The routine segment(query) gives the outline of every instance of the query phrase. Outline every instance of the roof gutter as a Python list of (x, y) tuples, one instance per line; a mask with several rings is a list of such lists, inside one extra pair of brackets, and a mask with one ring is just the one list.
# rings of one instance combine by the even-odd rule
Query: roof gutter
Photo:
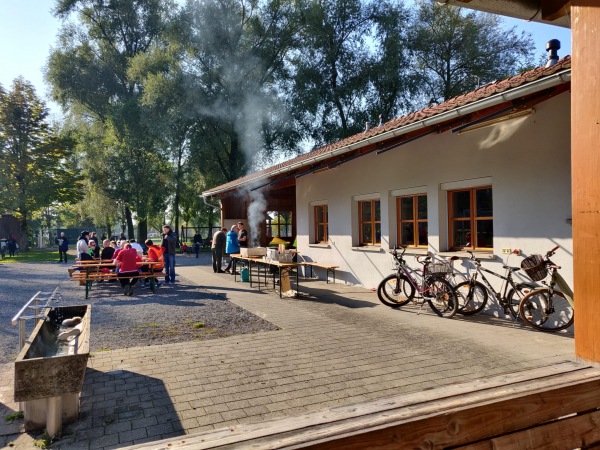
[(372, 144), (445, 122), (471, 113), (479, 110), (494, 106), (546, 89), (571, 81), (571, 70), (570, 68), (501, 93), (495, 94), (487, 98), (481, 99), (467, 105), (459, 107), (381, 134), (341, 147), (332, 151), (299, 162), (268, 173), (260, 177), (218, 190), (203, 192), (202, 197), (211, 197), (230, 190), (236, 189), (244, 185), (254, 183), (261, 179), (273, 177), (323, 160), (355, 150), (369, 144)]

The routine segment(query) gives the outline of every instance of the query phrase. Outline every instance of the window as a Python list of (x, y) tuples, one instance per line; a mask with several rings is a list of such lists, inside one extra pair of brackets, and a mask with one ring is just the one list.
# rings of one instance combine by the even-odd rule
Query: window
[(469, 248), (474, 249), (493, 249), (493, 219), (492, 186), (482, 187), (448, 191), (450, 248), (455, 249)]
[(328, 205), (320, 205), (314, 207), (314, 229), (315, 243), (326, 243), (328, 240)]
[(368, 201), (358, 201), (359, 211), (359, 228), (360, 232), (359, 241), (359, 245), (364, 246), (381, 244), (381, 221), (380, 200), (370, 200)]
[(292, 211), (268, 211), (266, 221), (266, 232), (269, 237), (292, 238)]
[(397, 212), (398, 216), (397, 225), (397, 242), (402, 245), (413, 247), (427, 247), (428, 243), (427, 197), (424, 193), (419, 195), (403, 196), (397, 198)]

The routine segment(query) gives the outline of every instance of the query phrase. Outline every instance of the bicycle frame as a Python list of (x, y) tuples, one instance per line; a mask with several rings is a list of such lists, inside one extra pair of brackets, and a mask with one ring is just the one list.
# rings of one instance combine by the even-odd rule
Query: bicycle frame
[(425, 293), (431, 290), (431, 286), (426, 286), (426, 282), (427, 276), (424, 272), (427, 264), (426, 262), (423, 268), (422, 277), (419, 285), (419, 281), (414, 278), (411, 272), (413, 271), (417, 272), (417, 269), (409, 269), (405, 263), (400, 263), (399, 268), (406, 277), (411, 285), (412, 285), (421, 296)]
[[(520, 284), (516, 282), (513, 277), (513, 272), (510, 268), (506, 268), (505, 274), (503, 275), (483, 267), (482, 267), (480, 262), (475, 257), (472, 252), (469, 252), (472, 258), (470, 258), (475, 269), (475, 273), (471, 277), (470, 282), (476, 282), (478, 277), (480, 274), (483, 284), (489, 293), (493, 295), (498, 303), (504, 310), (507, 315), (513, 312), (509, 310), (510, 302), (507, 297), (511, 288), (515, 292), (520, 292), (518, 288)], [(497, 291), (485, 276), (484, 272), (488, 273), (503, 280), (501, 289)]]
[[(431, 290), (431, 286), (427, 286), (426, 280), (432, 275), (425, 274), (426, 269), (430, 262), (430, 258), (428, 255), (425, 260), (420, 262), (417, 256), (417, 261), (423, 265), (422, 270), (414, 269), (406, 264), (403, 257), (405, 250), (405, 248), (399, 256), (397, 253), (392, 253), (397, 265), (396, 270), (398, 277), (401, 273), (405, 275), (409, 282), (421, 297)], [(417, 279), (418, 276), (421, 279)]]
[(547, 285), (551, 292), (555, 290), (555, 286), (558, 286), (558, 289), (564, 296), (574, 310), (574, 294), (569, 285), (558, 271), (559, 267), (554, 264), (549, 258), (558, 247), (556, 247), (546, 254), (546, 258), (545, 262), (546, 266), (551, 269), (551, 277), (549, 283), (544, 282), (542, 283)]

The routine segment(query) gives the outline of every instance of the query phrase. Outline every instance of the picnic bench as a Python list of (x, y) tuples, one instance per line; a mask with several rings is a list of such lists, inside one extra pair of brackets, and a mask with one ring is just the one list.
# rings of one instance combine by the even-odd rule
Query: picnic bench
[(334, 285), (336, 281), (335, 276), (336, 270), (340, 267), (333, 265), (311, 261), (304, 261), (299, 263), (310, 268), (310, 278), (313, 278), (313, 267), (321, 268), (326, 270), (327, 284), (329, 283), (329, 276), (332, 275)]
[[(111, 260), (84, 260), (76, 263), (68, 270), (71, 280), (78, 281), (80, 285), (85, 286), (85, 299), (89, 299), (89, 292), (94, 282), (115, 280), (119, 280), (117, 273), (111, 271), (107, 272), (101, 269), (114, 269), (116, 264)], [(150, 289), (154, 294), (158, 282), (158, 278), (162, 276), (162, 272), (154, 272), (153, 266), (162, 265), (164, 262), (143, 261), (136, 264), (139, 266), (148, 266), (149, 270), (127, 277), (133, 279), (143, 279), (148, 278), (150, 281)]]

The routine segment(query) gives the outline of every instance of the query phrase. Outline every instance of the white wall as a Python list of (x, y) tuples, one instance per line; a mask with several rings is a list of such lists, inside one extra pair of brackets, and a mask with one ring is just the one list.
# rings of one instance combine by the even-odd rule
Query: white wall
[[(567, 92), (536, 106), (533, 114), (461, 134), (448, 132), (429, 135), (380, 155), (372, 153), (330, 170), (297, 178), (297, 227), (299, 251), (309, 260), (338, 265), (337, 281), (373, 288), (391, 272), (391, 258), (387, 251), (396, 243), (396, 204), (391, 192), (421, 186), (428, 196), (429, 252), (436, 253), (447, 251), (447, 229), (446, 194), (442, 189), (443, 185), (484, 178), (492, 181), (494, 217), (494, 251), (479, 255), (488, 259), (487, 265), (493, 270), (502, 272), (502, 248), (521, 249), (525, 255), (545, 252), (556, 245), (560, 246), (554, 261), (563, 267), (561, 273), (572, 286), (572, 248), (571, 225), (566, 222), (571, 218), (570, 133), (570, 96)], [(356, 248), (358, 222), (356, 199), (380, 197), (382, 213), (382, 248)], [(328, 204), (330, 245), (310, 245), (309, 240), (313, 226), (312, 209), (314, 204)], [(522, 258), (512, 255), (509, 264), (518, 267)], [(412, 254), (424, 254), (424, 251), (416, 250)]]

